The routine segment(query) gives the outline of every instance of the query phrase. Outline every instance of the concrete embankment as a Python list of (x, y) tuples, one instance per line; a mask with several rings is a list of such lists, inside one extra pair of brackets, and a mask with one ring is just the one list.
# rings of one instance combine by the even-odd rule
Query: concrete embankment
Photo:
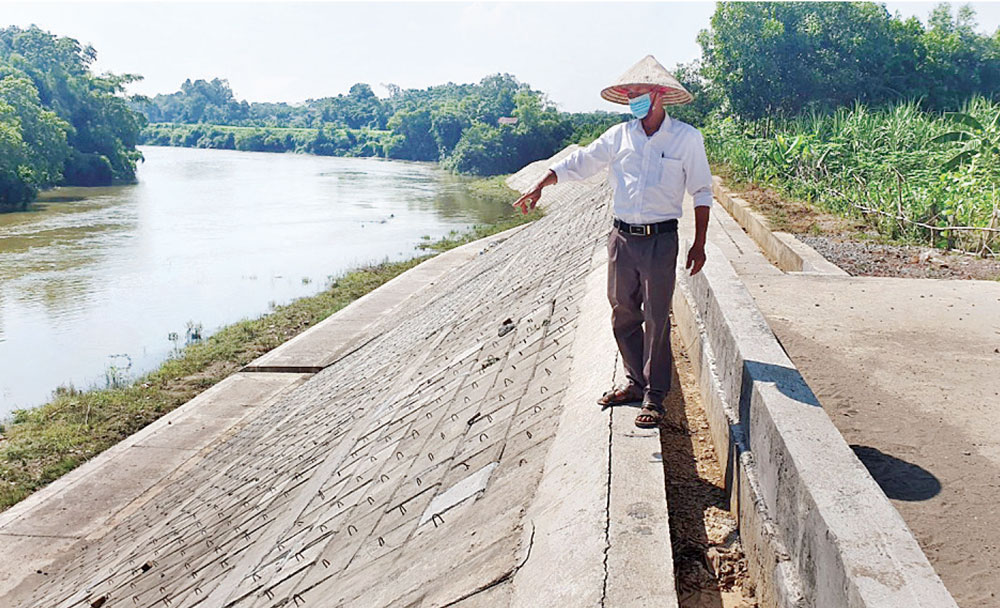
[(321, 323), (251, 363), (244, 369), (0, 514), (0, 538), (6, 550), (0, 571), (0, 597), (9, 597), (15, 587), (27, 581), (30, 585), (48, 579), (50, 567), (74, 546), (101, 537), (201, 461), (205, 454), (217, 448), (268, 406), (366, 339), (365, 329), (374, 321), (389, 314), (413, 295), (433, 286), (443, 276), (519, 228), (448, 251), (427, 261), (353, 303)]
[[(145, 488), (140, 479), (113, 500), (77, 511), (90, 528), (65, 535), (38, 569), (7, 561), (7, 604), (19, 606), (278, 606), (465, 606), (676, 605), (661, 463), (649, 457), (659, 446), (654, 433), (636, 433), (629, 417), (600, 412), (593, 399), (615, 380), (615, 351), (606, 319), (604, 242), (610, 223), (607, 187), (594, 183), (559, 186), (546, 193), (544, 219), (466, 250), (469, 255), (430, 273), (421, 265), (292, 342), (253, 363), (239, 382), (275, 377), (289, 383), (267, 396), (246, 395), (227, 406), (253, 410), (249, 416), (201, 431), (208, 443)], [(18, 510), (13, 523), (35, 521), (38, 513), (72, 510), (87, 490), (116, 479), (116, 463), (107, 461), (100, 480), (82, 470), (74, 484), (44, 492)], [(183, 440), (181, 420), (209, 413), (193, 402), (160, 424), (164, 445)], [(19, 556), (38, 560), (40, 537)]]
[[(749, 235), (728, 214), (715, 210), (708, 264), (700, 275), (687, 277), (680, 259), (674, 313), (691, 358), (698, 371), (717, 453), (725, 456), (728, 486), (763, 606), (956, 606), (897, 511), (847, 444), (777, 340), (734, 267), (764, 283), (784, 276), (781, 265), (801, 276), (822, 275), (846, 278), (846, 274), (807, 247), (774, 237), (762, 223), (756, 236), (775, 263), (769, 263)], [(533, 176), (523, 176), (524, 184), (534, 181), (543, 169), (540, 165)], [(692, 228), (685, 223), (684, 231), (690, 237)]]

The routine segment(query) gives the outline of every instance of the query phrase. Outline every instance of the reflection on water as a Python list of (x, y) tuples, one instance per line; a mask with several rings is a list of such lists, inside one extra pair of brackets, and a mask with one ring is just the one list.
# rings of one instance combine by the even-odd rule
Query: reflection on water
[(172, 351), (171, 334), (183, 336), (189, 324), (201, 324), (208, 333), (225, 324), (266, 312), (271, 302), (280, 303), (321, 290), (329, 277), (363, 263), (409, 258), (424, 235), (436, 238), (474, 223), (494, 221), (511, 210), (470, 197), (463, 178), (450, 175), (429, 164), (229, 151), (142, 147), (147, 162), (140, 165), (136, 185), (99, 188), (62, 188), (46, 193), (26, 212), (0, 214), (0, 418), (14, 409), (43, 403), (57, 386), (71, 384), (79, 388), (103, 384), (114, 357), (124, 354), (132, 361), (132, 374), (152, 369)]

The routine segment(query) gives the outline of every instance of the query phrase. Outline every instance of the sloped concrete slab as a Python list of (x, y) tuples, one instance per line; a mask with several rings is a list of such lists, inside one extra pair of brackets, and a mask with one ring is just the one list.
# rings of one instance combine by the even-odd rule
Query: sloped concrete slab
[[(53, 567), (59, 573), (36, 589), (19, 588), (21, 605), (170, 605), (261, 606), (292, 602), (300, 606), (359, 605), (439, 605), (479, 600), (481, 594), (504, 594), (518, 574), (531, 567), (534, 521), (525, 517), (544, 476), (565, 403), (585, 281), (609, 227), (607, 199), (597, 189), (585, 205), (571, 206), (556, 187), (547, 217), (516, 232), (440, 275), (437, 284), (368, 323), (361, 344), (331, 361), (314, 359), (324, 370), (272, 401), (252, 405), (256, 414), (221, 443), (205, 449), (198, 466), (172, 478), (161, 491), (120, 519), (108, 533), (68, 553)], [(470, 474), (496, 462), (472, 496), (421, 524), (426, 507)], [(513, 329), (501, 335), (500, 328), (508, 318)], [(359, 312), (359, 326), (370, 319)]]
[(316, 373), (362, 346), (374, 337), (363, 331), (380, 319), (390, 318), (394, 309), (424, 290), (433, 289), (445, 274), (519, 231), (523, 227), (516, 227), (510, 230), (442, 253), (420, 264), (353, 302), (337, 313), (250, 363), (243, 370), (249, 372), (295, 372)]
[(424, 512), (418, 525), (422, 525), (446, 512), (451, 508), (475, 496), (486, 489), (491, 474), (499, 463), (494, 461), (490, 463), (460, 481), (444, 492), (435, 496)]
[(193, 465), (201, 449), (224, 438), (227, 432), (254, 412), (249, 405), (266, 404), (282, 392), (303, 381), (306, 377), (295, 374), (283, 374), (276, 376), (235, 374), (137, 433), (0, 514), (0, 537), (12, 540), (5, 546), (5, 557), (0, 568), (0, 596), (14, 601), (13, 588), (29, 589), (48, 580), (48, 568), (56, 560), (65, 556), (75, 546), (85, 545), (91, 537), (103, 535), (120, 514), (134, 508), (158, 492), (164, 479)]

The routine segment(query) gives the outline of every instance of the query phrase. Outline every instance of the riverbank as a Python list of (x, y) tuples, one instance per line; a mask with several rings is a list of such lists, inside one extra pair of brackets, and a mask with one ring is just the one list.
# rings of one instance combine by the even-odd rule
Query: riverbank
[[(264, 353), (287, 341), (362, 296), (432, 256), (424, 255), (400, 262), (387, 262), (357, 269), (335, 279), (319, 294), (298, 299), (258, 318), (228, 325), (203, 341), (189, 346), (154, 371), (143, 376), (128, 386), (80, 392), (72, 389), (58, 390), (52, 401), (36, 408), (16, 411), (12, 421), (0, 427), (0, 511), (7, 508), (216, 384)], [(429, 241), (423, 248), (438, 252), (450, 249), (469, 241), (503, 231), (538, 218), (541, 211), (524, 216), (517, 214), (493, 223), (473, 226), (467, 233), (454, 233), (439, 241)], [(472, 188), (478, 197), (508, 204), (517, 198), (517, 193), (502, 186), (502, 177), (474, 181)]]

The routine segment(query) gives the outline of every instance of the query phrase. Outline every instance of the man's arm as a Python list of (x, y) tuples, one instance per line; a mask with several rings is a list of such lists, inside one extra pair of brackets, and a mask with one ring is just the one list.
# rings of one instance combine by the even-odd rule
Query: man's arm
[(585, 179), (593, 175), (610, 164), (616, 148), (614, 141), (618, 125), (608, 129), (597, 139), (585, 148), (578, 149), (559, 162), (553, 165), (545, 175), (530, 189), (521, 196), (512, 206), (520, 206), (522, 213), (534, 208), (541, 196), (541, 192), (544, 187), (556, 184), (559, 180), (568, 181)]
[(690, 269), (690, 275), (696, 274), (703, 268), (706, 258), (704, 249), (707, 238), (707, 231), (712, 201), (712, 177), (705, 150), (703, 139), (699, 133), (691, 143), (689, 153), (684, 155), (685, 165), (686, 189), (693, 198), (695, 219), (695, 235), (694, 242), (688, 252), (686, 268)]

